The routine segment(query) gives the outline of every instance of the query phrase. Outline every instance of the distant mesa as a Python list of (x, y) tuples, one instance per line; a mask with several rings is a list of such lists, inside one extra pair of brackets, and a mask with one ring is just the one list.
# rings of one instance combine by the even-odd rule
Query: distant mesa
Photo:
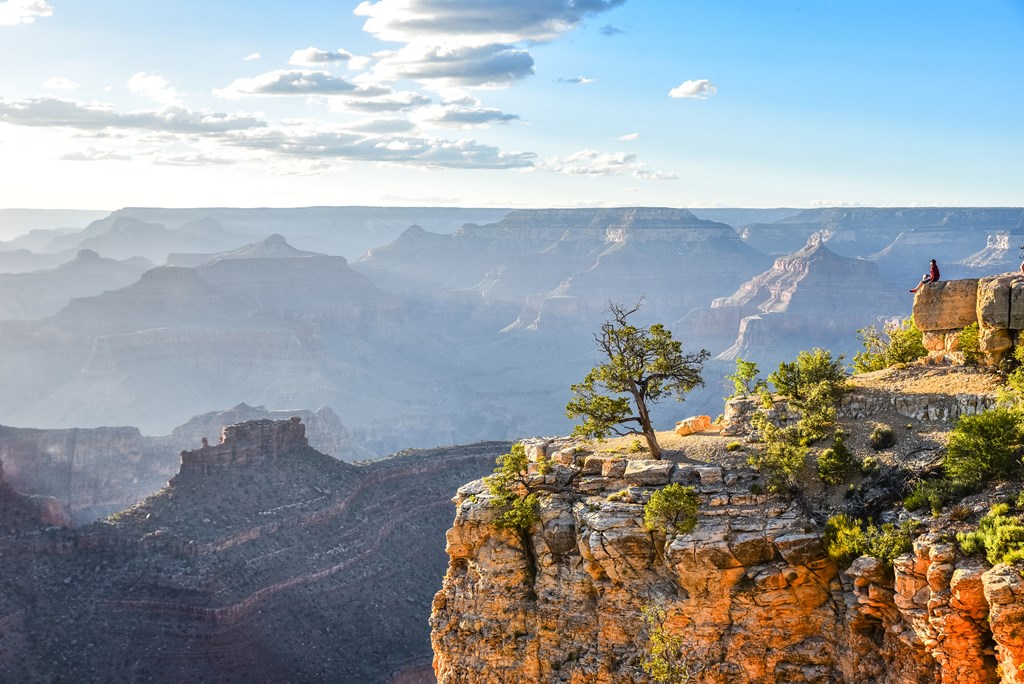
[(273, 461), (298, 449), (303, 449), (309, 446), (300, 417), (295, 416), (286, 421), (277, 421), (269, 419), (252, 420), (224, 427), (219, 444), (211, 447), (204, 437), (202, 449), (181, 452), (181, 474), (197, 471), (206, 474), (234, 465), (250, 464), (257, 461)]

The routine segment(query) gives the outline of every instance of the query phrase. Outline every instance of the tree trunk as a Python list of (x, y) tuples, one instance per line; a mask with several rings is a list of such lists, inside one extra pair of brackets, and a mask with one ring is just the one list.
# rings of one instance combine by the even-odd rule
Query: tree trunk
[(653, 459), (662, 459), (662, 452), (658, 444), (655, 432), (651, 424), (649, 414), (645, 403), (642, 397), (636, 392), (634, 392), (634, 399), (637, 406), (642, 432), (646, 440)]
[(656, 436), (652, 428), (644, 431), (644, 433), (652, 458), (657, 459), (662, 459), (662, 452), (657, 442)]

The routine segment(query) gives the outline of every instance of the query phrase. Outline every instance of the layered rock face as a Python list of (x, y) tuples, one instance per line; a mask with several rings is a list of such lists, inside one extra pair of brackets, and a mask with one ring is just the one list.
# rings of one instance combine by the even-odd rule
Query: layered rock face
[[(657, 628), (681, 640), (675, 663), (686, 663), (697, 682), (742, 683), (806, 682), (864, 684), (959, 684), (1020, 683), (1024, 651), (1019, 628), (1024, 615), (1024, 581), (1016, 569), (1001, 565), (988, 569), (977, 560), (959, 556), (940, 528), (916, 538), (913, 549), (888, 566), (866, 555), (841, 574), (824, 553), (817, 526), (794, 506), (750, 492), (753, 474), (746, 470), (600, 457), (575, 458), (572, 447), (528, 450), (534, 460), (543, 453), (556, 464), (545, 476), (532, 467), (531, 485), (542, 492), (540, 520), (525, 537), (496, 525), (489, 494), (481, 481), (458, 490), (455, 521), (446, 538), (450, 562), (443, 588), (434, 599), (431, 624), (438, 682), (468, 684), (518, 681), (627, 683), (651, 681), (641, 667), (652, 652), (651, 632)], [(689, 535), (663, 534), (643, 527), (643, 505), (653, 492), (671, 482), (690, 484), (700, 494), (697, 526)]]
[[(644, 611), (654, 607), (665, 611), (665, 629), (685, 635), (687, 650), (716, 673), (711, 681), (750, 682), (800, 681), (829, 683), (837, 670), (843, 608), (834, 598), (842, 594), (836, 568), (825, 554), (817, 536), (806, 532), (810, 522), (794, 507), (751, 493), (751, 473), (724, 472), (718, 467), (675, 466), (667, 461), (631, 461), (590, 457), (583, 463), (555, 466), (552, 474), (534, 476), (548, 488), (541, 500), (541, 521), (526, 539), (496, 527), (486, 488), (478, 481), (458, 490), (456, 520), (447, 537), (450, 564), (442, 591), (435, 598), (431, 624), (438, 682), (447, 683), (533, 681), (556, 682), (648, 682), (641, 663), (649, 647)], [(690, 484), (701, 493), (697, 528), (690, 534), (668, 536), (644, 528), (643, 503), (653, 490), (672, 481)], [(572, 456), (559, 452), (554, 460), (572, 463)]]
[(833, 349), (836, 354), (846, 352), (853, 341), (853, 331), (886, 316), (896, 316), (906, 307), (891, 287), (881, 281), (877, 268), (868, 261), (840, 256), (831, 250), (819, 234), (811, 237), (802, 249), (776, 260), (772, 268), (748, 281), (731, 296), (714, 300), (707, 314), (692, 312), (689, 317), (694, 323), (709, 319), (728, 324), (739, 318), (738, 333), (731, 346), (717, 356), (720, 360), (731, 361), (738, 357), (757, 360), (764, 367), (770, 367), (779, 361), (793, 357), (800, 350), (816, 346)]
[(177, 462), (174, 451), (160, 451), (135, 428), (113, 428), (46, 430), (24, 429), (0, 426), (0, 459), (5, 465), (8, 483), (22, 494), (47, 497), (60, 504), (66, 516), (76, 524), (89, 522), (130, 505), (163, 486), (176, 470)]

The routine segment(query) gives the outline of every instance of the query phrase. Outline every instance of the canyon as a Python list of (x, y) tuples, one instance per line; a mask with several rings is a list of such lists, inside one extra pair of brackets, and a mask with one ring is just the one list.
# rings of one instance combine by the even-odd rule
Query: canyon
[(285, 420), (255, 419), (227, 427), (219, 443), (204, 443), (181, 453), (178, 470), (161, 491), (103, 521), (74, 528), (55, 527), (42, 502), (15, 492), (8, 484), (0, 484), (0, 555), (5, 560), (0, 568), (0, 678), (6, 681), (299, 681), (382, 682), (428, 670), (431, 655), (425, 618), (444, 569), (444, 554), (439, 542), (451, 518), (449, 498), (457, 484), (488, 472), (508, 443), (489, 443), (405, 453), (360, 466), (345, 463), (309, 448), (302, 420), (297, 416)]

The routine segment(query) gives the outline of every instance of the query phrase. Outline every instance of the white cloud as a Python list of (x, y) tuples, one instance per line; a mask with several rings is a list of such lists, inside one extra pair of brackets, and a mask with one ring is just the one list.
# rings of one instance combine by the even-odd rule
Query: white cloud
[(373, 75), (382, 80), (410, 79), (441, 88), (464, 87), (491, 87), (508, 85), (534, 73), (534, 62), (528, 51), (506, 44), (491, 44), (479, 46), (465, 46), (452, 44), (438, 45), (418, 43), (407, 45), (397, 51), (385, 56), (374, 66)]
[(513, 3), (506, 0), (379, 0), (372, 2), (367, 0), (357, 5), (354, 14), (367, 17), (363, 29), (383, 40), (409, 43), (425, 39), (471, 45), (551, 40), (576, 27), (586, 18), (624, 4), (626, 0), (517, 0)]
[(171, 106), (159, 111), (135, 111), (124, 114), (116, 112), (111, 105), (96, 103), (81, 103), (76, 101), (46, 97), (21, 100), (8, 100), (0, 98), (0, 122), (35, 127), (63, 127), (85, 131), (98, 131), (108, 129), (132, 130), (162, 133), (199, 135), (220, 133), (265, 127), (266, 123), (248, 114), (235, 114), (217, 113), (206, 110), (192, 110), (178, 106)]
[(295, 128), (245, 132), (231, 137), (229, 143), (240, 148), (266, 152), (277, 156), (308, 159), (366, 161), (434, 168), (496, 169), (528, 168), (534, 166), (533, 153), (505, 152), (496, 147), (479, 143), (472, 139), (448, 140), (441, 138), (406, 135), (371, 135), (343, 129), (321, 129), (314, 125)]
[(131, 77), (127, 84), (129, 91), (140, 96), (162, 104), (180, 104), (181, 99), (179, 94), (162, 76), (138, 72)]
[(675, 88), (669, 91), (669, 96), (678, 99), (686, 98), (693, 99), (705, 99), (717, 93), (717, 88), (708, 79), (700, 79), (698, 80), (689, 80), (685, 81)]
[(460, 104), (453, 104), (447, 101), (443, 105), (423, 108), (417, 115), (417, 119), (426, 123), (464, 128), (479, 128), (488, 126), (492, 124), (504, 124), (521, 119), (518, 115), (506, 113), (497, 109), (481, 107), (479, 101), (472, 100), (468, 102), (460, 100)]
[(0, 3), (0, 25), (12, 25), (33, 23), (36, 19), (53, 16), (53, 6), (44, 0), (7, 0)]
[(384, 95), (371, 97), (331, 97), (328, 105), (331, 111), (386, 112), (392, 112), (412, 110), (429, 104), (433, 101), (429, 98), (413, 91), (396, 91)]
[(80, 87), (78, 83), (70, 79), (63, 77), (54, 77), (47, 80), (43, 83), (43, 86), (48, 89), (65, 90), (74, 90)]
[(629, 153), (601, 153), (594, 150), (583, 150), (563, 157), (556, 156), (546, 160), (537, 167), (568, 175), (609, 176), (621, 176), (628, 175), (636, 178), (650, 180), (668, 180), (677, 178), (676, 174), (664, 172), (651, 172), (644, 163), (639, 162), (637, 155)]
[(311, 46), (307, 48), (294, 51), (289, 60), (289, 64), (300, 66), (315, 66), (343, 62), (348, 62), (352, 57), (351, 53), (344, 50), (330, 51), (322, 50)]
[(347, 80), (324, 71), (294, 70), (276, 70), (250, 78), (237, 79), (225, 88), (213, 90), (213, 94), (219, 97), (233, 99), (250, 96), (296, 96), (353, 94), (363, 97), (376, 97), (390, 94), (390, 89), (379, 87), (360, 87)]
[(243, 58), (243, 61), (256, 61), (261, 59), (261, 52), (254, 52)]
[(58, 159), (68, 161), (130, 161), (131, 157), (128, 155), (120, 154), (110, 150), (100, 150), (93, 147), (88, 147), (83, 151), (65, 154)]
[(566, 78), (561, 78), (557, 79), (558, 82), (572, 84), (582, 85), (586, 85), (594, 82), (595, 79), (588, 78), (583, 76), (576, 76), (578, 77)]
[(620, 136), (618, 139), (622, 141), (633, 141), (638, 140), (640, 136), (639, 133), (634, 132)]

